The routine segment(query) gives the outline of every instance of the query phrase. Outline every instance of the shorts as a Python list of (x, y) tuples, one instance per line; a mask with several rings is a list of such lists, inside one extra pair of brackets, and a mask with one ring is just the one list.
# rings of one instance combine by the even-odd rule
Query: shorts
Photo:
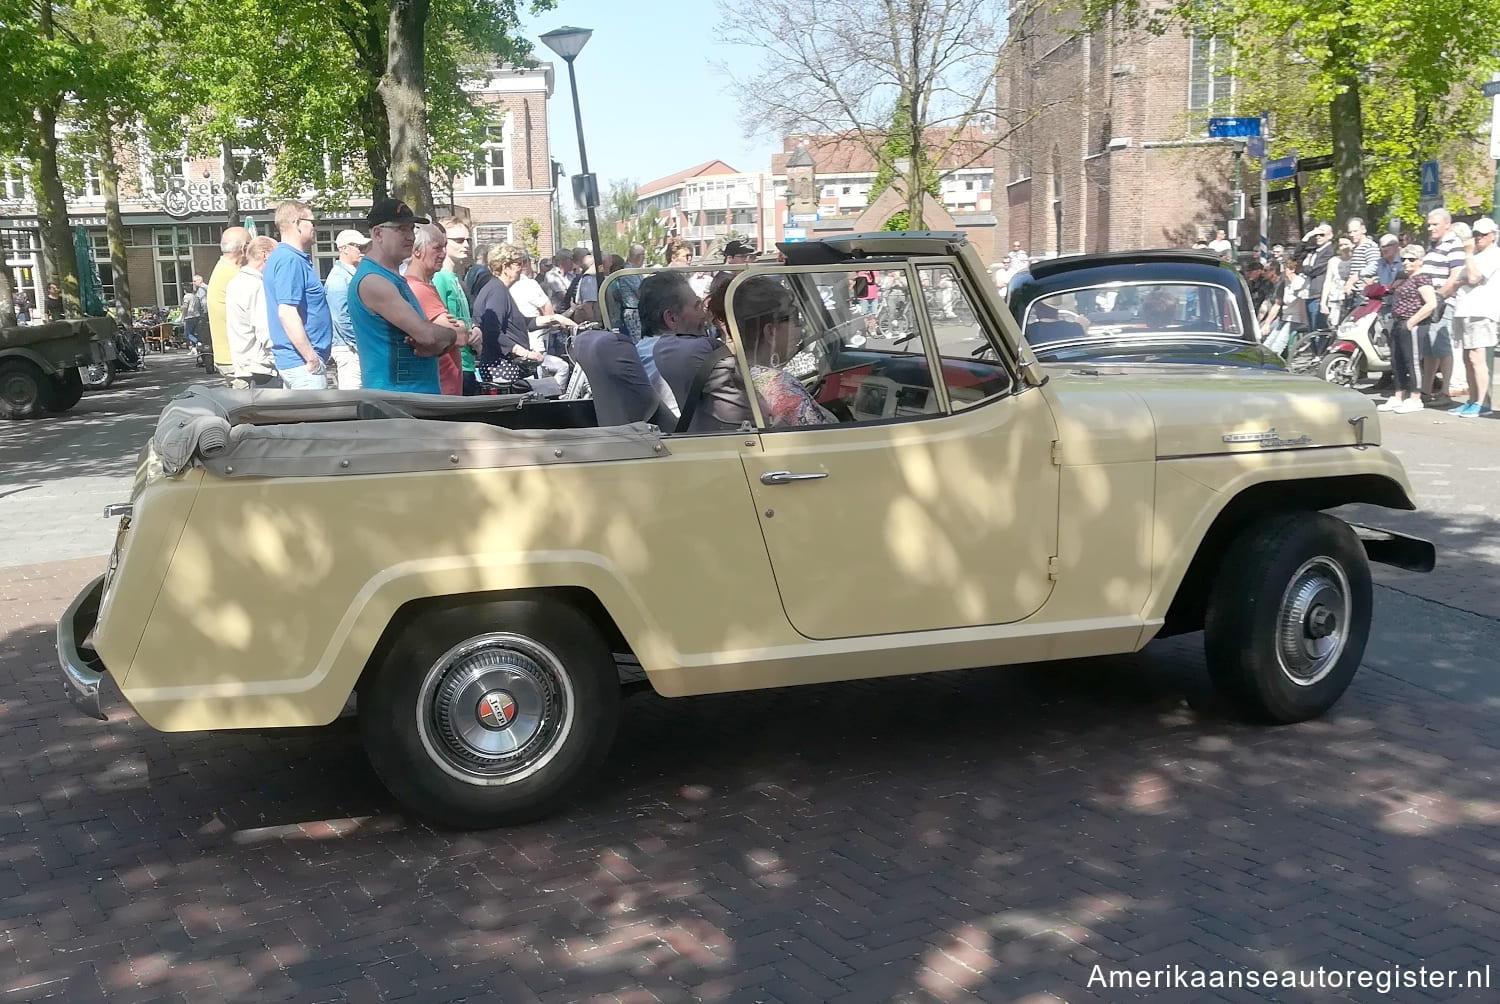
[(1414, 333), (1417, 344), (1419, 358), (1451, 358), (1453, 353), (1450, 337), (1451, 321), (1447, 318), (1433, 323), (1424, 323), (1417, 326)]
[(1453, 336), (1463, 350), (1491, 348), (1496, 347), (1500, 340), (1497, 336), (1497, 323), (1495, 319), (1472, 317), (1455, 317), (1452, 322), (1453, 328)]

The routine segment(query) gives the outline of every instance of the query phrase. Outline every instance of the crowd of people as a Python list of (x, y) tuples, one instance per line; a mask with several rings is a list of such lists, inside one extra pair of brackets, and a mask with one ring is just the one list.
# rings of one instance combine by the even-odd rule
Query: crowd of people
[[(1481, 217), (1472, 226), (1454, 221), (1448, 210), (1440, 208), (1429, 213), (1426, 221), (1429, 243), (1424, 247), (1405, 234), (1386, 234), (1375, 240), (1359, 217), (1348, 219), (1344, 236), (1335, 239), (1333, 225), (1325, 222), (1308, 233), (1298, 247), (1273, 246), (1268, 262), (1247, 275), (1267, 346), (1285, 354), (1301, 339), (1326, 340), (1346, 315), (1372, 297), (1381, 299), (1380, 310), (1389, 315), (1393, 393), (1380, 410), (1416, 413), (1434, 402), (1465, 418), (1488, 414), (1489, 366), (1485, 352), (1496, 347), (1500, 307), (1500, 250), (1496, 250), (1496, 223)], [(1455, 348), (1462, 353), (1468, 394), (1463, 403), (1451, 399)]]
[[(749, 416), (748, 402), (725, 344), (725, 293), (733, 273), (715, 269), (625, 275), (607, 286), (615, 331), (598, 326), (601, 275), (644, 265), (646, 248), (633, 244), (626, 258), (610, 254), (601, 273), (587, 248), (535, 264), (524, 248), (504, 243), (474, 254), (469, 225), (455, 217), (433, 223), (394, 199), (371, 208), (368, 235), (349, 228), (335, 235), (338, 257), (326, 279), (319, 279), (312, 256), (316, 232), (314, 211), (301, 201), (282, 202), (275, 211), (279, 241), (232, 226), (221, 233), (221, 257), (203, 290), (216, 365), (231, 387), (317, 390), (335, 386), (430, 394), (475, 394), (482, 388), (561, 394), (581, 367), (573, 388), (587, 386), (601, 425), (651, 420), (669, 429), (690, 421), (700, 397), (708, 403), (698, 421), (736, 427)], [(747, 314), (743, 334), (752, 357), (779, 361), (792, 355), (789, 294), (773, 280), (747, 283), (742, 299), (749, 311), (766, 314), (763, 325)], [(821, 418), (799, 383), (769, 366), (752, 368), (765, 413), (777, 420), (803, 424)], [(723, 248), (723, 264), (753, 261), (756, 248), (734, 239)], [(663, 250), (669, 265), (691, 265), (692, 249), (673, 240)]]

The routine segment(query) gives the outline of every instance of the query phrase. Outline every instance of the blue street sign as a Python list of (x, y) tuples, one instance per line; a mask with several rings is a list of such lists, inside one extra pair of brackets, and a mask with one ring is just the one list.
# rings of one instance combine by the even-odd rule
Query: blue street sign
[(1500, 80), (1492, 80), (1482, 85), (1482, 90), (1483, 96), (1492, 98), (1500, 95)]
[(1421, 186), (1420, 196), (1425, 197), (1436, 197), (1440, 195), (1441, 187), (1439, 163), (1436, 159), (1423, 162), (1420, 166)]
[(1285, 180), (1293, 177), (1296, 172), (1296, 157), (1294, 155), (1266, 161), (1263, 167), (1263, 178), (1267, 181)]
[(1257, 117), (1240, 116), (1242, 117), (1211, 117), (1208, 122), (1208, 135), (1214, 138), (1245, 138), (1261, 135), (1261, 119)]

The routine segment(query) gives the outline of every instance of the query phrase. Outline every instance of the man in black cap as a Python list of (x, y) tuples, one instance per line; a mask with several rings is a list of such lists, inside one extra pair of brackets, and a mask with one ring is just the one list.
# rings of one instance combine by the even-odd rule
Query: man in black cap
[(399, 269), (401, 263), (412, 255), (416, 224), (426, 224), (428, 219), (416, 216), (404, 202), (387, 199), (376, 203), (368, 216), (372, 242), (350, 283), (349, 310), (357, 342), (364, 387), (369, 389), (440, 394), (438, 358), (453, 346), (459, 336), (453, 328), (428, 321), (419, 301)]
[(757, 254), (755, 247), (750, 243), (739, 238), (733, 238), (726, 243), (723, 250), (725, 264), (743, 264), (752, 262)]

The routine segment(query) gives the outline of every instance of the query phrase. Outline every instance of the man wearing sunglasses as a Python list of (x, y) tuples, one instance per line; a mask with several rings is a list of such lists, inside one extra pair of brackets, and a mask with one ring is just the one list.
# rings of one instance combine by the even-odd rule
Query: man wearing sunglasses
[(435, 394), (441, 393), (438, 358), (452, 348), (460, 336), (453, 327), (429, 322), (414, 291), (399, 271), (400, 264), (412, 255), (416, 224), (428, 224), (427, 218), (417, 217), (405, 203), (389, 199), (375, 203), (368, 218), (373, 242), (352, 279), (349, 307), (357, 342), (364, 387), (368, 389)]
[(286, 388), (297, 390), (319, 390), (327, 388), (326, 362), (331, 352), (333, 333), (332, 316), (324, 287), (313, 264), (310, 254), (316, 239), (313, 210), (307, 204), (289, 199), (277, 205), (275, 220), (282, 240), (266, 261), (263, 278), (274, 361)]

